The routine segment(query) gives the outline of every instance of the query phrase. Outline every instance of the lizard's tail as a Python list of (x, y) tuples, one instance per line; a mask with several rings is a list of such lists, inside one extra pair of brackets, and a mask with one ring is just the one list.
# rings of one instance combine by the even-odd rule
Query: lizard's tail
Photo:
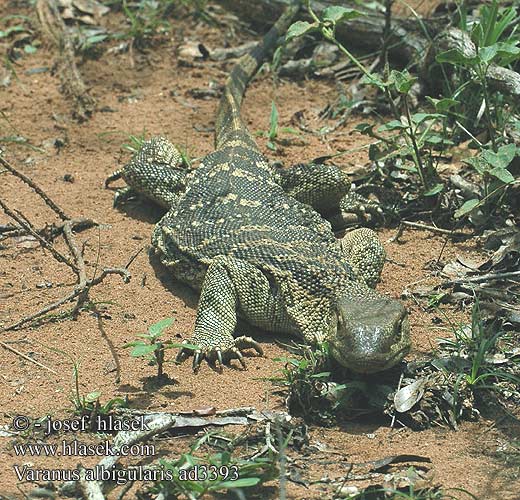
[(256, 145), (240, 115), (240, 107), (247, 84), (254, 75), (265, 58), (276, 46), (278, 40), (287, 30), (299, 9), (300, 1), (291, 3), (261, 41), (248, 53), (243, 56), (233, 68), (226, 82), (223, 95), (220, 102), (216, 118), (215, 133), (216, 150), (232, 143), (240, 143), (256, 149)]

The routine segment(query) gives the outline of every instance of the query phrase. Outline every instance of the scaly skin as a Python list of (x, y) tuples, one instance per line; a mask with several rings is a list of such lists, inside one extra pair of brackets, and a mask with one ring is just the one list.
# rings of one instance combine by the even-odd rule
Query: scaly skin
[[(172, 270), (174, 276), (201, 292), (193, 336), (189, 342), (198, 346), (194, 354), (194, 369), (198, 369), (203, 358), (221, 364), (235, 357), (244, 365), (242, 350), (251, 347), (261, 354), (261, 347), (252, 338), (238, 335), (235, 329), (238, 317), (244, 318), (251, 324), (269, 331), (296, 335), (312, 344), (327, 341), (333, 356), (343, 365), (357, 372), (376, 372), (393, 366), (405, 356), (410, 347), (408, 315), (401, 303), (377, 293), (373, 288), (378, 281), (385, 258), (384, 250), (375, 233), (368, 229), (354, 230), (341, 240), (335, 238), (330, 224), (320, 214), (344, 203), (350, 184), (346, 175), (335, 167), (319, 165), (299, 165), (284, 171), (274, 169), (259, 151), (240, 116), (240, 106), (247, 84), (268, 52), (273, 49), (280, 34), (285, 32), (298, 8), (292, 5), (253, 51), (241, 59), (230, 74), (218, 109), (216, 121), (216, 151), (206, 156), (196, 170), (189, 171), (182, 167), (179, 153), (166, 139), (157, 137), (146, 142), (130, 163), (110, 177), (107, 183), (121, 176), (132, 189), (169, 209), (153, 230), (152, 242), (162, 262)], [(193, 353), (190, 349), (181, 349), (178, 359), (183, 360)]]

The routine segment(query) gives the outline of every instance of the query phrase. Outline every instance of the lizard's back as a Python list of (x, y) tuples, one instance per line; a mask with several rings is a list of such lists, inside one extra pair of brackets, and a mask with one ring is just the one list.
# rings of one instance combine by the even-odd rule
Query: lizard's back
[[(155, 243), (163, 255), (167, 255), (174, 269), (177, 264), (179, 270), (178, 277), (197, 289), (200, 285), (190, 272), (189, 277), (183, 276), (183, 264), (208, 266), (214, 258), (220, 255), (232, 256), (250, 263), (268, 275), (281, 279), (286, 278), (296, 283), (312, 295), (327, 295), (338, 289), (338, 285), (342, 280), (353, 279), (349, 266), (341, 255), (329, 223), (310, 207), (287, 195), (276, 182), (272, 170), (265, 158), (258, 152), (239, 146), (225, 148), (208, 155), (190, 176), (187, 189), (156, 230)], [(171, 255), (176, 255), (179, 262), (172, 263)]]

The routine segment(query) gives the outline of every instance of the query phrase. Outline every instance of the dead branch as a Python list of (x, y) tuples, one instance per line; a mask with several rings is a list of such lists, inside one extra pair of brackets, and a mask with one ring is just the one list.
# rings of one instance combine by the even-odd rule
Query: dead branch
[(43, 200), (63, 221), (70, 219), (62, 209), (38, 186), (29, 178), (20, 172), (16, 169), (6, 160), (0, 155), (0, 164), (10, 172), (32, 188)]
[(131, 276), (128, 270), (120, 268), (105, 268), (99, 276), (91, 280), (85, 282), (83, 287), (77, 286), (75, 288), (71, 293), (57, 301), (46, 306), (40, 310), (4, 328), (0, 329), (0, 333), (16, 330), (23, 325), (36, 319), (48, 313), (73, 300), (80, 295), (86, 292), (86, 296), (83, 302), (88, 298), (88, 293), (91, 288), (99, 284), (110, 274), (117, 274), (122, 276), (124, 282), (128, 283)]
[(439, 234), (441, 234), (456, 238), (470, 238), (475, 235), (472, 233), (467, 233), (451, 230), (435, 227), (437, 226), (430, 226), (425, 224), (408, 221), (402, 221), (400, 224), (396, 233), (393, 237), (388, 240), (390, 242), (396, 242), (402, 235), (404, 231), (405, 227), (410, 227), (430, 231)]
[(86, 268), (82, 253), (78, 249), (70, 224), (65, 223), (63, 227), (63, 231), (65, 239), (73, 255), (78, 268), (78, 288), (82, 290), (78, 296), (78, 299), (74, 307), (72, 315), (73, 319), (77, 319), (79, 311), (84, 304), (87, 298), (89, 289), (86, 285), (87, 281)]
[(103, 484), (98, 481), (92, 481), (86, 480), (86, 473), (84, 468), (80, 465), (78, 466), (80, 477), (78, 483), (80, 492), (85, 500), (105, 500), (100, 484)]
[(56, 260), (69, 266), (75, 273), (79, 273), (79, 268), (64, 255), (54, 248), (55, 247), (44, 238), (28, 223), (24, 215), (21, 216), (12, 210), (0, 198), (0, 206), (8, 216), (14, 220), (28, 233), (38, 240), (43, 247), (50, 251), (53, 256)]
[[(21, 229), (35, 238), (58, 262), (66, 264), (77, 275), (77, 283), (73, 291), (60, 299), (0, 330), (0, 332), (12, 331), (44, 315), (77, 298), (72, 314), (73, 319), (77, 319), (78, 314), (88, 299), (91, 288), (99, 284), (110, 274), (116, 274), (121, 275), (125, 283), (129, 281), (130, 275), (127, 268), (131, 262), (124, 268), (105, 268), (98, 277), (88, 280), (84, 258), (77, 244), (73, 231), (75, 227), (83, 229), (97, 224), (90, 219), (82, 218), (72, 219), (40, 188), (30, 179), (19, 172), (0, 156), (0, 163), (5, 166), (8, 171), (30, 186), (61, 219), (62, 223), (48, 226), (42, 230), (36, 230), (28, 219), (22, 212), (10, 208), (5, 202), (0, 199), (0, 206), (8, 216), (16, 222), (19, 226), (5, 226), (10, 230), (18, 231)], [(71, 255), (72, 259), (59, 251), (53, 245), (43, 234), (47, 234), (54, 238), (59, 232), (63, 234)]]
[(520, 271), (509, 271), (511, 272), (496, 273), (492, 273), (484, 275), (465, 278), (454, 280), (447, 281), (441, 284), (442, 287), (446, 287), (456, 285), (462, 285), (472, 283), (482, 283), (488, 281), (499, 280), (503, 280), (513, 278), (520, 278)]
[(22, 353), (5, 343), (0, 341), (0, 346), (1, 346), (7, 350), (10, 351), (24, 359), (54, 374), (58, 375), (58, 373), (52, 369), (32, 358)]
[(38, 15), (43, 31), (49, 40), (53, 42), (59, 52), (57, 64), (63, 92), (74, 100), (74, 116), (80, 121), (84, 121), (90, 117), (95, 108), (95, 102), (94, 97), (90, 96), (78, 70), (75, 60), (75, 55), (72, 41), (66, 30), (66, 27), (60, 14), (55, 0), (38, 0), (36, 6)]

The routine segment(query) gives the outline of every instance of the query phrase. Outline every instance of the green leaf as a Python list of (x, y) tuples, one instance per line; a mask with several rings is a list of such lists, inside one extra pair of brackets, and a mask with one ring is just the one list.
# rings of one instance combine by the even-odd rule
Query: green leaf
[(185, 343), (172, 343), (169, 342), (162, 345), (165, 349), (174, 348), (180, 348), (192, 350), (196, 350), (200, 348), (198, 345), (191, 344)]
[(497, 44), (496, 44), (489, 46), (480, 48), (478, 54), (481, 60), (486, 63), (489, 63), (494, 59), (498, 52), (498, 49)]
[(148, 355), (154, 352), (160, 346), (157, 344), (153, 344), (149, 345), (143, 344), (139, 344), (141, 345), (136, 345), (134, 348), (130, 353), (132, 357), (139, 357)]
[(91, 45), (101, 42), (107, 38), (109, 36), (106, 34), (97, 34), (99, 35), (94, 35), (87, 38), (87, 43)]
[(378, 132), (393, 131), (391, 130), (405, 129), (409, 128), (409, 126), (402, 123), (401, 121), (397, 120), (393, 120), (377, 128)]
[(426, 98), (435, 108), (438, 113), (445, 113), (453, 107), (461, 103), (454, 99), (449, 98), (437, 99), (427, 96)]
[(514, 144), (508, 144), (500, 147), (496, 153), (490, 150), (484, 150), (482, 153), (482, 158), (488, 163), (492, 166), (497, 168), (504, 169), (509, 165), (515, 156), (517, 151), (517, 146)]
[(496, 44), (498, 47), (498, 56), (500, 59), (500, 65), (504, 66), (510, 64), (514, 61), (518, 59), (520, 55), (520, 49), (517, 45), (518, 41), (512, 42), (500, 42)]
[(159, 336), (163, 331), (164, 329), (168, 327), (173, 323), (174, 319), (172, 318), (166, 318), (150, 326), (148, 330), (149, 334), (155, 337)]
[(442, 183), (438, 183), (430, 189), (424, 193), (423, 192), (424, 196), (433, 196), (439, 193), (443, 190), (444, 186)]
[(360, 81), (360, 84), (367, 85), (371, 85), (375, 86), (381, 90), (383, 92), (385, 88), (389, 86), (389, 83), (384, 81), (375, 73), (370, 73), (370, 75), (364, 74)]
[(400, 71), (392, 70), (389, 79), (389, 83), (393, 83), (397, 91), (402, 94), (407, 94), (410, 90), (413, 84), (417, 81), (417, 77), (412, 77), (407, 70)]
[(0, 38), (8, 37), (11, 33), (20, 32), (24, 32), (27, 30), (21, 25), (18, 25), (7, 28), (5, 31), (0, 30)]
[(278, 130), (280, 130), (280, 132), (285, 133), (297, 135), (299, 135), (299, 131), (291, 127), (282, 127)]
[(489, 171), (489, 174), (500, 180), (502, 182), (506, 184), (510, 184), (514, 182), (516, 180), (515, 179), (511, 173), (506, 169), (498, 168), (500, 167), (496, 167)]
[(440, 114), (436, 113), (416, 113), (411, 116), (412, 121), (416, 124), (418, 125), (427, 120), (444, 118), (444, 116)]
[(465, 215), (470, 212), (479, 204), (480, 200), (476, 199), (471, 199), (467, 201), (457, 210), (456, 210), (454, 215), (457, 219)]
[(441, 53), (436, 56), (436, 61), (440, 63), (447, 63), (455, 65), (463, 65), (472, 66), (476, 64), (479, 58), (476, 55), (470, 56), (465, 55), (464, 53), (456, 49), (451, 49)]
[[(147, 343), (145, 343), (141, 341), (134, 341), (127, 343), (123, 345), (124, 348), (133, 347), (139, 345), (150, 345)], [(148, 338), (149, 338), (149, 336), (145, 336)], [(142, 336), (144, 335), (139, 335)]]
[[(360, 132), (361, 133), (366, 134), (372, 131), (374, 126), (374, 124), (364, 122), (355, 126), (355, 130)], [(519, 123), (519, 130), (520, 128), (520, 121)]]
[(488, 164), (481, 156), (477, 156), (475, 157), (471, 157), (463, 159), (461, 161), (473, 167), (478, 174), (482, 175), (488, 171)]
[(331, 376), (331, 372), (322, 372), (315, 374), (311, 375), (310, 379), (311, 378), (328, 378)]
[(274, 101), (272, 101), (271, 112), (270, 117), (270, 121), (269, 138), (272, 140), (276, 138), (277, 137), (278, 127), (278, 117), (279, 117), (277, 109)]
[(329, 21), (335, 24), (342, 21), (347, 21), (353, 19), (362, 15), (361, 12), (348, 8), (340, 6), (330, 6), (323, 11), (322, 16), (325, 21)]
[(99, 391), (93, 391), (85, 396), (85, 402), (93, 402), (97, 401), (100, 397), (101, 396), (101, 392)]
[(290, 26), (286, 33), (285, 40), (288, 41), (294, 38), (302, 36), (305, 34), (309, 33), (318, 29), (318, 25), (315, 23), (310, 23), (306, 21), (297, 21)]
[(441, 135), (432, 133), (425, 137), (424, 142), (425, 144), (436, 145), (442, 144), (446, 146), (450, 145), (454, 145), (454, 142), (448, 139)]
[(214, 491), (222, 489), (227, 489), (242, 488), (251, 487), (256, 485), (260, 482), (260, 478), (256, 477), (251, 478), (246, 478), (238, 479), (234, 481), (223, 481), (214, 485), (213, 485), (208, 488), (210, 491)]

